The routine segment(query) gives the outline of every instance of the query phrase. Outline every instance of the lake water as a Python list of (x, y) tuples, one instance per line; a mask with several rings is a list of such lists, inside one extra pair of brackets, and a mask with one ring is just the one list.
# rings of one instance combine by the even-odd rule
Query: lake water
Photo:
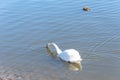
[[(14, 73), (22, 76), (22, 80), (119, 80), (120, 78), (120, 0), (91, 0), (1, 0), (0, 11), (0, 66), (4, 66), (4, 69), (12, 70)], [(45, 45), (50, 42), (54, 42), (59, 45), (62, 50), (73, 48), (79, 51), (83, 59), (82, 63), (82, 71), (74, 71), (65, 66), (63, 62), (59, 59), (53, 58), (47, 53)], [(86, 12), (81, 9), (85, 6), (89, 6), (92, 10), (90, 12)]]

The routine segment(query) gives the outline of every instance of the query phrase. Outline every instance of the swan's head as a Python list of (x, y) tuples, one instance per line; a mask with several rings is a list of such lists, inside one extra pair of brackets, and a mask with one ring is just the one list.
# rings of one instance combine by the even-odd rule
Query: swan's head
[(57, 55), (57, 53), (55, 47), (56, 44), (54, 43), (48, 43), (46, 46), (48, 53), (52, 54), (51, 55), (56, 57)]
[(56, 53), (54, 54), (58, 55), (63, 52), (62, 51), (55, 43), (48, 43), (46, 47), (48, 49), (53, 53)]
[(54, 47), (56, 44), (54, 43), (48, 43), (46, 46), (46, 48)]

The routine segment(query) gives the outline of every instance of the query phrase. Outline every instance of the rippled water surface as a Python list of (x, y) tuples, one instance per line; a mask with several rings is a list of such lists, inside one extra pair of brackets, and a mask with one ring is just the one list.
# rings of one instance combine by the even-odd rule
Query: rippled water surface
[[(0, 11), (0, 65), (10, 69), (15, 73), (19, 74), (23, 76), (23, 80), (119, 80), (120, 78), (120, 21), (120, 0), (111, 0), (113, 1), (105, 0), (49, 0), (1, 0)], [(57, 43), (62, 50), (69, 48), (73, 48), (79, 51), (83, 59), (82, 63), (82, 71), (74, 71), (70, 69), (61, 61), (59, 59), (53, 58), (47, 53), (45, 46), (48, 42), (53, 42)], [(86, 12), (81, 9), (85, 6), (89, 6), (92, 10), (90, 12)]]

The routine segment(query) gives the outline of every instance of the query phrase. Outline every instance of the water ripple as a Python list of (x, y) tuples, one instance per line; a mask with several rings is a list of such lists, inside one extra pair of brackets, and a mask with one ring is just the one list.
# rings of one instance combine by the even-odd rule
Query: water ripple
[[(23, 0), (17, 0), (11, 1), (5, 0), (1, 1), (0, 1), (1, 5), (0, 6), (0, 45), (0, 52), (1, 50), (0, 57), (0, 63), (4, 64), (5, 65), (15, 67), (15, 69), (22, 69), (17, 72), (22, 71), (32, 71), (36, 73), (38, 75), (44, 73), (41, 77), (45, 79), (46, 80), (49, 78), (49, 80), (58, 79), (64, 79), (61, 77), (63, 77), (67, 80), (67, 79), (72, 80), (75, 78), (76, 80), (83, 79), (89, 79), (93, 80), (96, 79), (92, 76), (97, 76), (96, 80), (112, 80), (115, 76), (115, 80), (119, 80), (119, 76), (115, 75), (120, 73), (119, 66), (120, 60), (119, 55), (120, 40), (119, 35), (120, 37), (120, 26), (119, 28), (120, 15), (119, 0), (112, 1), (106, 0), (102, 0), (98, 1), (94, 0), (83, 1), (73, 0), (31, 0), (27, 1)], [(74, 48), (78, 50), (81, 54), (83, 58), (87, 58), (82, 62), (83, 68), (83, 72), (71, 72), (70, 70), (66, 69), (64, 65), (58, 60), (51, 59), (45, 51), (44, 47), (47, 42), (56, 42), (63, 49), (70, 48)], [(89, 6), (92, 10), (90, 12), (86, 12), (81, 9), (85, 6)], [(103, 74), (104, 71), (107, 74)], [(60, 76), (56, 75), (60, 73)], [(52, 74), (50, 76), (50, 73), (54, 73)], [(34, 75), (33, 78), (35, 78)], [(48, 76), (47, 78), (45, 77)]]

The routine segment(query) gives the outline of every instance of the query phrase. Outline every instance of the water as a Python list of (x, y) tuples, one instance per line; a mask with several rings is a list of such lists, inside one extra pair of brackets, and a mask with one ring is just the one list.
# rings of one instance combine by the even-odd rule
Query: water
[[(93, 0), (84, 1), (86, 0), (79, 1), (77, 0), (15, 0), (11, 1), (7, 0), (1, 0), (0, 11), (0, 66), (4, 66), (4, 69), (8, 69), (13, 71), (14, 73), (22, 76), (23, 80), (80, 80), (119, 80), (120, 69), (120, 21), (120, 11), (119, 0), (112, 1), (106, 0), (99, 0), (101, 1)], [(82, 63), (82, 67), (83, 67), (82, 71), (75, 71), (71, 70), (66, 66), (65, 66), (63, 62), (58, 59), (53, 58), (46, 52), (45, 45), (49, 42), (53, 42), (57, 43), (62, 50), (70, 48), (73, 48), (79, 51), (83, 59)], [(85, 6), (90, 6), (91, 10), (90, 12), (86, 12), (81, 9)]]

